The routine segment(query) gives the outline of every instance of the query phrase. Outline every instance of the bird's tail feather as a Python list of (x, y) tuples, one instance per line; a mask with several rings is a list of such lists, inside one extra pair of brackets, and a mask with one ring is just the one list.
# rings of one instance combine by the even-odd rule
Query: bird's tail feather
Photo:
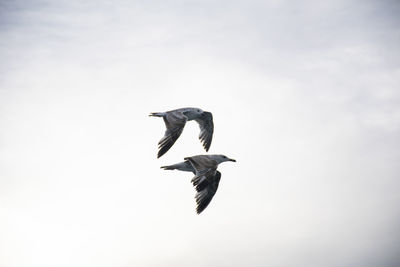
[(190, 162), (186, 161), (184, 162), (182, 162), (167, 166), (162, 166), (161, 168), (165, 170), (176, 170), (188, 172), (192, 172), (195, 173), (195, 171)]
[(149, 116), (158, 117), (164, 117), (165, 113), (163, 112), (153, 112), (149, 114)]
[(168, 166), (161, 166), (160, 168), (164, 169), (165, 170), (172, 170), (176, 169), (176, 166), (172, 165)]

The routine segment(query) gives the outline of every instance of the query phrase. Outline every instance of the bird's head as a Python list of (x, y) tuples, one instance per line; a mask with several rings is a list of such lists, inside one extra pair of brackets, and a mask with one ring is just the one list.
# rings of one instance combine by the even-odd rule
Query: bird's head
[(201, 117), (203, 115), (204, 111), (202, 109), (198, 108), (185, 108), (183, 112), (184, 115), (190, 120), (196, 119)]
[(212, 158), (219, 163), (220, 163), (228, 161), (236, 162), (236, 160), (234, 159), (228, 158), (227, 156), (223, 155), (213, 155)]
[(204, 114), (203, 113), (204, 111), (203, 110), (199, 108), (195, 108), (194, 112), (198, 115)]

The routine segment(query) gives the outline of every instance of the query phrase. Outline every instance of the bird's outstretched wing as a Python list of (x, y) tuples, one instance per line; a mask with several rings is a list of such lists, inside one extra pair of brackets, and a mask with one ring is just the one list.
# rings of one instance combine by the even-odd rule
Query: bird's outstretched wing
[(197, 192), (195, 196), (197, 206), (196, 211), (199, 215), (209, 204), (217, 191), (221, 176), (221, 173), (218, 171), (210, 169), (209, 171), (201, 175), (200, 179), (196, 179), (197, 175), (192, 179), (192, 182), (195, 187)]
[(211, 201), (217, 190), (221, 175), (221, 173), (217, 171), (218, 163), (205, 155), (200, 155), (198, 156), (188, 157), (184, 160), (188, 160), (192, 165), (195, 170), (195, 175), (191, 181), (197, 192), (195, 197), (197, 205), (196, 212), (199, 214), (206, 208)]
[(214, 128), (213, 119), (212, 113), (208, 112), (203, 112), (200, 118), (195, 119), (198, 123), (200, 127), (200, 133), (199, 138), (203, 145), (203, 146), (207, 152), (208, 151), (211, 145)]
[(187, 120), (187, 117), (185, 116), (180, 112), (167, 112), (167, 113), (163, 118), (167, 129), (166, 130), (163, 138), (159, 141), (158, 146), (159, 144), (159, 149), (157, 157), (159, 158), (167, 152), (173, 145), (179, 137), (181, 134), (183, 130)]

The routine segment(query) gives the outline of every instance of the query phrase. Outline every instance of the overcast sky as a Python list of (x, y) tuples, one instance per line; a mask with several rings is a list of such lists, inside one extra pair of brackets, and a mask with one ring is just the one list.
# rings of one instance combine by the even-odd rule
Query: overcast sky
[[(0, 267), (111, 266), (229, 267), (233, 266), (310, 267), (396, 267), (400, 261), (400, 18), (399, 1), (359, 1), (347, 0), (317, 1), (69, 1), (21, 1), (2, 0), (0, 7)], [(213, 112), (215, 126), (214, 139), (209, 153), (224, 154), (238, 161), (220, 165), (222, 176), (218, 192), (209, 206), (200, 216), (195, 213), (195, 192), (190, 183), (193, 174), (160, 170), (160, 166), (182, 161), (184, 157), (205, 153), (197, 137), (200, 131), (195, 123), (188, 123), (180, 139), (162, 159), (156, 159), (158, 141), (163, 136), (164, 125), (161, 119), (148, 117), (148, 113), (190, 106)]]

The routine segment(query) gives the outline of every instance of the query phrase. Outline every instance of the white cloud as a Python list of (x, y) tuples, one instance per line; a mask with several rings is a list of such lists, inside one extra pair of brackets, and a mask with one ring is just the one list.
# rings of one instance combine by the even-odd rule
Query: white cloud
[[(398, 46), (398, 20), (394, 15), (399, 6), (396, 2), (333, 1), (322, 4), (312, 1), (299, 5), (283, 1), (254, 1), (245, 5), (239, 2), (201, 2), (193, 1), (155, 2), (101, 1), (82, 3), (59, 0), (55, 2), (26, 2), (3, 4), (0, 54), (2, 58), (0, 88), (0, 265), (9, 266), (257, 266), (394, 266), (398, 258), (398, 180), (400, 108), (398, 55), (393, 48)], [(185, 106), (197, 106), (213, 112), (216, 130), (210, 153), (223, 153), (238, 160), (236, 164), (221, 165), (222, 181), (214, 200), (200, 217), (194, 214), (194, 193), (186, 173), (161, 171), (158, 166), (179, 161), (185, 156), (204, 153), (197, 139), (198, 127), (194, 124), (188, 124), (181, 138), (163, 158), (156, 160), (156, 146), (164, 131), (161, 119), (146, 117), (149, 112), (167, 110)]]

